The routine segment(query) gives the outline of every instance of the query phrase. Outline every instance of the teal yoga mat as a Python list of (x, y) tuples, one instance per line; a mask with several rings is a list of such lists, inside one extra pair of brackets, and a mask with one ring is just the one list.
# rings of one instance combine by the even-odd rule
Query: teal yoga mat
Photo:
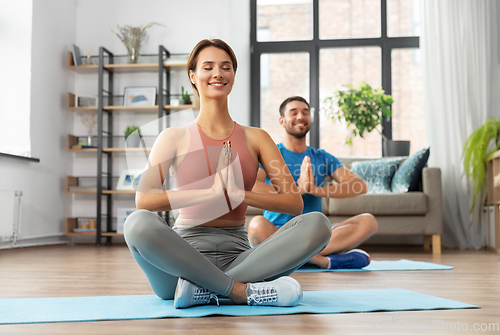
[(41, 298), (0, 299), (0, 324), (67, 322), (163, 318), (170, 317), (201, 317), (211, 315), (244, 316), (276, 315), (306, 313), (318, 313), (323, 314), (355, 312), (398, 311), (419, 310), (480, 308), (480, 307), (468, 304), (401, 289), (371, 289), (369, 290), (309, 291), (305, 291), (302, 302), (296, 307), (271, 307), (263, 306), (259, 307), (242, 305), (231, 305), (227, 299), (221, 300), (221, 305), (203, 305), (180, 310), (173, 308), (173, 300), (162, 300), (153, 295), (107, 296), (87, 297)]
[(370, 264), (366, 267), (361, 269), (338, 269), (334, 270), (322, 269), (317, 267), (313, 265), (305, 265), (294, 272), (341, 272), (364, 271), (400, 271), (423, 270), (448, 270), (454, 268), (450, 266), (432, 263), (419, 261), (415, 261), (403, 259), (399, 260), (386, 260), (382, 261), (372, 260)]

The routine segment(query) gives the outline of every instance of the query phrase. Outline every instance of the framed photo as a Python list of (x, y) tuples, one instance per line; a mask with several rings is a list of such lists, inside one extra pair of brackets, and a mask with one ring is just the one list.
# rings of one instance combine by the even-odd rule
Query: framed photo
[(136, 185), (139, 181), (139, 177), (143, 170), (130, 170), (126, 169), (121, 172), (117, 185), (116, 189), (119, 190), (134, 190), (134, 185)]
[(98, 97), (88, 96), (75, 96), (75, 107), (97, 107), (98, 105)]
[(82, 65), (81, 56), (81, 55), (79, 47), (74, 44), (72, 44), (72, 45), (73, 62), (75, 66), (79, 66)]
[(126, 87), (124, 91), (124, 106), (134, 106), (138, 107), (147, 106), (155, 106), (156, 100), (156, 91), (157, 91), (156, 87)]

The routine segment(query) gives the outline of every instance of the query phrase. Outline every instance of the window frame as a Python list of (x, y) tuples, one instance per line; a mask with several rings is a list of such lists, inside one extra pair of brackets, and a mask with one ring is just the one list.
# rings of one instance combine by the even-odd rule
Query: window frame
[[(319, 98), (320, 78), (319, 72), (320, 50), (324, 48), (369, 47), (381, 47), (381, 71), (382, 87), (387, 94), (392, 94), (392, 61), (391, 57), (393, 49), (410, 48), (419, 48), (420, 36), (391, 37), (387, 36), (387, 0), (381, 0), (381, 36), (376, 38), (323, 39), (319, 39), (319, 0), (313, 0), (313, 40), (258, 42), (257, 37), (257, 0), (250, 0), (251, 27), (250, 31), (251, 55), (250, 63), (252, 76), (250, 85), (251, 105), (250, 126), (260, 127), (260, 107), (261, 99), (260, 92), (261, 76), (260, 59), (262, 54), (277, 53), (308, 52), (310, 61), (309, 80), (309, 88), (310, 104), (315, 110), (310, 132), (310, 147), (320, 148), (319, 112), (320, 102)], [(392, 139), (392, 119), (384, 119), (382, 123), (382, 132), (388, 139)]]

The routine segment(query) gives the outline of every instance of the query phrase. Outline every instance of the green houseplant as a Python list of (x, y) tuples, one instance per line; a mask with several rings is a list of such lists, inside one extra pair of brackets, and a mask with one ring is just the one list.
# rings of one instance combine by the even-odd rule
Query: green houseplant
[(388, 118), (392, 116), (390, 106), (393, 102), (392, 96), (385, 94), (382, 88), (373, 89), (370, 85), (365, 82), (359, 82), (358, 87), (355, 87), (351, 84), (345, 85), (346, 89), (334, 91), (332, 95), (324, 99), (324, 109), (329, 115), (334, 122), (344, 120), (346, 121), (348, 129), (352, 130), (346, 140), (346, 144), (352, 145), (352, 140), (357, 136), (363, 137), (365, 133), (369, 133), (373, 130), (376, 129), (386, 141), (388, 140), (376, 127), (382, 122), (382, 118)]
[[(500, 120), (493, 117), (486, 119), (485, 124), (474, 130), (465, 143), (462, 157), (464, 166), (464, 173), (468, 179), (472, 181), (473, 187), (473, 195), (474, 197), (471, 212), (474, 210), (478, 196), (484, 194), (486, 182), (486, 170), (487, 164), (486, 160), (489, 155), (500, 148), (500, 142), (498, 139), (500, 132)], [(492, 141), (494, 145), (490, 145)]]
[(188, 105), (192, 103), (189, 95), (187, 91), (187, 89), (186, 91), (182, 85), (181, 88), (181, 99), (180, 104), (183, 105)]
[(137, 125), (133, 125), (131, 126), (127, 126), (124, 132), (126, 140), (126, 143), (127, 147), (139, 147), (140, 140), (141, 134), (140, 129)]

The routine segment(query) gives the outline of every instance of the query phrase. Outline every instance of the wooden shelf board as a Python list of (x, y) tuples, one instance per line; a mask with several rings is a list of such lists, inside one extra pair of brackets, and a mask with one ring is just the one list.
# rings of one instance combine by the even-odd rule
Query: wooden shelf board
[(82, 233), (72, 232), (68, 232), (70, 233), (65, 233), (66, 236), (90, 236), (95, 237), (96, 235), (96, 233), (95, 232), (87, 233)]
[(104, 190), (103, 189), (102, 194), (134, 194), (137, 192), (134, 190)]
[(80, 66), (69, 65), (68, 68), (75, 71), (79, 73), (90, 73), (97, 72), (98, 70), (98, 65), (78, 65)]
[(164, 105), (164, 109), (177, 109), (181, 110), (182, 109), (187, 109), (192, 108), (195, 106), (193, 105), (182, 105), (174, 106), (168, 105)]
[(104, 65), (104, 68), (109, 70), (113, 72), (157, 72), (158, 70), (158, 63), (152, 63), (142, 64), (138, 63), (140, 64), (112, 64)]
[[(154, 106), (144, 106), (140, 107), (130, 106), (106, 106), (102, 108), (105, 110), (111, 112), (157, 112), (158, 110), (158, 106), (156, 105)], [(193, 105), (181, 105), (177, 106), (165, 105), (162, 107), (169, 110), (172, 109), (179, 110), (193, 108)]]
[(97, 191), (85, 191), (71, 190), (67, 190), (66, 193), (72, 193), (87, 194), (96, 194)]
[(484, 204), (487, 206), (491, 206), (500, 205), (500, 201), (495, 201), (493, 202), (488, 202)]
[(82, 111), (96, 111), (99, 109), (96, 107), (68, 107), (67, 109), (71, 110)]
[(151, 151), (151, 148), (144, 148), (146, 149), (140, 148), (105, 148), (104, 147), (103, 152), (136, 152)]
[[(113, 72), (156, 72), (158, 71), (158, 63), (139, 63), (137, 64), (110, 64), (104, 65), (104, 68), (109, 70)], [(73, 65), (68, 65), (68, 68), (77, 72), (82, 73), (90, 73), (98, 71), (98, 67), (97, 63), (92, 65), (81, 65), (77, 66)], [(187, 65), (187, 61), (176, 61), (168, 60), (163, 63), (164, 68), (177, 69), (185, 69)]]
[(83, 149), (69, 149), (66, 151), (73, 152), (97, 152), (97, 148), (87, 148)]
[[(102, 190), (102, 194), (135, 194), (136, 191), (134, 190)], [(86, 194), (96, 194), (97, 191), (83, 191), (73, 190), (69, 190), (65, 192), (67, 193)]]
[(143, 106), (139, 107), (131, 106), (104, 106), (103, 109), (110, 112), (155, 112), (158, 110), (158, 106)]
[[(89, 233), (84, 233), (72, 232), (68, 232), (70, 233), (65, 233), (66, 236), (88, 236), (95, 237), (96, 235), (96, 233), (95, 232)], [(124, 234), (123, 233), (107, 232), (101, 232), (101, 237), (108, 237), (112, 236), (113, 237), (117, 237), (124, 236)]]
[(123, 233), (107, 232), (103, 232), (102, 231), (101, 236), (105, 237), (114, 236), (112, 237), (124, 236), (124, 234)]
[(182, 68), (186, 69), (187, 65), (187, 60), (183, 62), (181, 61), (166, 61), (164, 62), (164, 66), (168, 68)]
[(496, 151), (487, 157), (486, 161), (489, 161), (494, 159), (495, 158), (500, 157), (500, 150), (498, 150)]
[[(145, 151), (150, 152), (152, 148), (145, 148), (147, 149), (139, 148), (103, 148), (103, 152), (141, 152)], [(93, 152), (93, 153), (97, 152), (97, 148), (88, 148), (84, 149), (69, 149), (66, 151), (71, 152)]]

